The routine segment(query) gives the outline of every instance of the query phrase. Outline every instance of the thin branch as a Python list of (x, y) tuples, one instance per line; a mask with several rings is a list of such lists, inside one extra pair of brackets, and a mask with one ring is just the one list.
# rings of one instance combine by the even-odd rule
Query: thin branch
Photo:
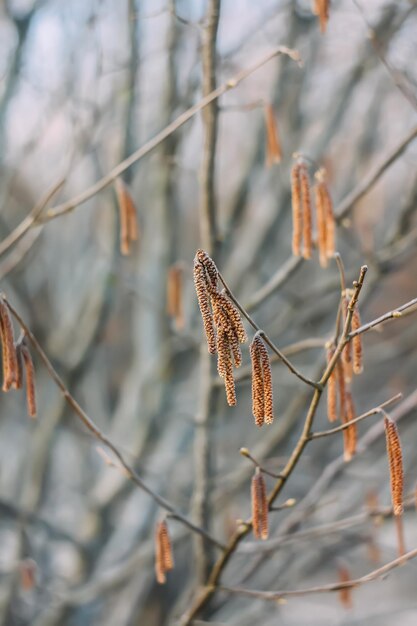
[(318, 383), (306, 377), (293, 366), (283, 353), (272, 341), (263, 330), (259, 327), (240, 303), (231, 291), (221, 273), (219, 271), (219, 278), (225, 289), (227, 294), (233, 302), (250, 324), (262, 337), (271, 349), (287, 367), (292, 373), (305, 383), (316, 389), (321, 387), (320, 383)]
[(235, 587), (218, 586), (218, 590), (226, 592), (266, 600), (271, 600), (275, 601), (285, 597), (295, 597), (318, 593), (323, 593), (337, 591), (348, 588), (353, 588), (369, 582), (383, 578), (387, 574), (417, 556), (417, 548), (411, 551), (379, 568), (374, 570), (359, 578), (343, 582), (332, 583), (327, 585), (319, 586), (298, 590), (286, 590), (274, 592), (267, 592), (251, 590)]
[(226, 549), (224, 545), (204, 530), (193, 523), (187, 518), (179, 512), (164, 498), (151, 489), (125, 460), (122, 454), (119, 450), (112, 442), (98, 427), (82, 408), (71, 394), (58, 374), (41, 346), (34, 335), (19, 314), (6, 298), (4, 294), (0, 295), (4, 300), (12, 314), (18, 323), (42, 361), (46, 368), (50, 377), (61, 391), (67, 403), (91, 434), (111, 451), (122, 465), (128, 476), (137, 486), (145, 492), (160, 506), (192, 531), (203, 536), (221, 550)]
[(336, 433), (344, 430), (354, 424), (365, 419), (370, 416), (377, 414), (383, 413), (383, 408), (398, 400), (402, 398), (402, 394), (398, 393), (377, 407), (373, 408), (357, 417), (337, 427), (324, 431), (317, 432), (310, 435), (310, 440), (330, 436)]
[(244, 80), (272, 59), (280, 55), (287, 55), (296, 62), (300, 64), (301, 60), (298, 52), (285, 46), (278, 46), (250, 67), (243, 70), (221, 85), (183, 113), (131, 155), (120, 163), (103, 177), (84, 191), (62, 204), (48, 210), (39, 222), (47, 222), (71, 211), (91, 198), (111, 184), (114, 180), (135, 163), (153, 150), (162, 142), (202, 110), (227, 92), (235, 88)]
[(368, 323), (363, 325), (354, 331), (349, 333), (348, 338), (349, 340), (356, 336), (368, 331), (378, 325), (391, 319), (397, 319), (402, 317), (402, 312), (412, 307), (417, 305), (417, 298), (415, 298), (393, 310), (388, 312)]

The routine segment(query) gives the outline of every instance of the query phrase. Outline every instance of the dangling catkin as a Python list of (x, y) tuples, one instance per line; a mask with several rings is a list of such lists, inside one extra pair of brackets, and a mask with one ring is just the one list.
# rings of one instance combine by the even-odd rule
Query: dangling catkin
[(297, 161), (293, 166), (291, 173), (291, 184), (292, 206), (293, 233), (292, 236), (292, 251), (294, 256), (301, 256), (302, 226), (302, 214), (301, 191), (300, 173), (301, 163)]
[[(352, 608), (352, 592), (350, 587), (342, 587), (339, 592), (339, 598), (342, 605), (346, 610)], [(349, 571), (345, 565), (339, 565), (338, 570), (338, 577), (340, 583), (346, 583), (351, 580), (351, 577)]]
[(322, 267), (327, 267), (328, 261), (327, 255), (326, 228), (326, 209), (322, 181), (317, 181), (314, 187), (317, 222), (317, 244), (319, 255), (319, 262)]
[(169, 267), (167, 279), (167, 314), (174, 320), (176, 329), (180, 331), (184, 326), (183, 302), (182, 300), (183, 284), (183, 268), (179, 263)]
[[(355, 375), (359, 375), (363, 370), (362, 353), (362, 342), (361, 335), (356, 335), (352, 340), (353, 362), (353, 371)], [(356, 331), (361, 325), (360, 315), (356, 304), (353, 314), (352, 321), (352, 331)]]
[[(337, 386), (336, 371), (334, 368), (327, 382), (327, 414), (329, 422), (335, 422), (337, 419)], [(327, 350), (327, 364), (329, 364), (333, 356), (334, 352), (334, 348), (330, 346)]]
[(33, 361), (29, 350), (27, 346), (23, 344), (21, 347), (21, 352), (25, 371), (26, 381), (26, 387), (27, 409), (29, 417), (36, 417), (37, 413), (36, 395), (35, 378), (35, 373)]
[(172, 550), (166, 521), (164, 520), (157, 523), (155, 533), (155, 570), (157, 582), (161, 584), (166, 583), (166, 572), (174, 568), (174, 564)]
[(209, 352), (211, 354), (215, 354), (216, 350), (216, 338), (214, 328), (213, 317), (210, 305), (209, 293), (207, 287), (207, 276), (203, 266), (196, 258), (194, 261), (194, 282), (199, 306), (201, 314)]
[(320, 30), (323, 35), (326, 30), (327, 24), (329, 17), (329, 0), (315, 0), (314, 5), (314, 12), (319, 18)]
[(386, 439), (386, 443), (390, 472), (391, 496), (394, 515), (397, 516), (403, 514), (403, 471), (402, 450), (396, 423), (387, 416), (384, 419)]
[[(343, 430), (344, 438), (344, 461), (349, 462), (356, 453), (357, 439), (357, 424), (355, 423)], [(346, 390), (346, 402), (345, 423), (351, 421), (356, 418), (356, 413), (351, 392)]]
[(282, 156), (281, 147), (279, 137), (276, 121), (273, 108), (271, 104), (266, 104), (264, 109), (265, 115), (265, 120), (267, 144), (266, 163), (268, 169), (273, 164), (280, 163)]
[(127, 187), (120, 177), (115, 180), (115, 188), (119, 210), (120, 228), (120, 253), (125, 256), (130, 254), (130, 244), (138, 239), (138, 228), (136, 210), (133, 200)]
[(342, 423), (346, 414), (346, 390), (345, 375), (344, 371), (343, 362), (340, 357), (335, 368), (338, 387), (339, 397), (339, 415)]
[(266, 540), (268, 537), (268, 504), (266, 492), (266, 484), (262, 473), (258, 466), (252, 479), (251, 490), (252, 514), (253, 531), (255, 538)]
[(310, 259), (312, 255), (312, 219), (311, 208), (310, 185), (307, 167), (302, 163), (300, 170), (301, 199), (302, 209), (303, 239), (303, 257), (306, 259)]
[(255, 340), (258, 336), (256, 334), (250, 346), (250, 353), (252, 365), (252, 409), (255, 420), (255, 424), (258, 426), (262, 426), (264, 422), (264, 401), (263, 380), (261, 360), (258, 344)]
[(3, 368), (3, 391), (8, 391), (11, 387), (15, 387), (19, 375), (18, 372), (18, 365), (15, 346), (13, 326), (8, 307), (0, 297), (0, 326), (2, 346)]
[(262, 340), (260, 341), (259, 348), (261, 361), (263, 380), (264, 413), (264, 422), (271, 425), (274, 419), (273, 401), (272, 375), (270, 361), (267, 349)]
[(196, 251), (195, 262), (198, 261), (203, 267), (205, 271), (206, 275), (206, 283), (207, 289), (211, 294), (217, 290), (218, 275), (218, 271), (216, 266), (214, 262), (208, 254), (204, 250), (200, 249)]
[[(343, 366), (345, 379), (347, 383), (351, 383), (353, 372), (352, 349), (352, 341), (349, 341), (345, 346), (342, 353)], [(343, 324), (345, 323), (348, 311), (349, 298), (348, 294), (344, 294), (342, 302), (343, 314)]]

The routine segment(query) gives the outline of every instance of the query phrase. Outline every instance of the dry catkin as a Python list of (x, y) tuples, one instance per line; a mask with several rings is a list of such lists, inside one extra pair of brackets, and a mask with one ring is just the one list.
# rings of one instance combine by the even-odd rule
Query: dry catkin
[[(347, 383), (351, 383), (353, 372), (352, 347), (352, 341), (350, 341), (344, 346), (342, 354), (343, 366), (345, 380)], [(343, 325), (345, 324), (348, 312), (349, 298), (347, 294), (343, 294), (342, 298), (343, 318)]]
[(21, 352), (25, 371), (26, 379), (26, 389), (27, 407), (28, 415), (31, 417), (36, 417), (37, 413), (36, 393), (35, 380), (35, 373), (33, 361), (29, 350), (27, 346), (23, 344), (21, 347)]
[(198, 261), (203, 267), (206, 273), (206, 280), (207, 288), (210, 293), (217, 291), (218, 273), (217, 267), (214, 262), (208, 254), (204, 250), (200, 249), (196, 252), (195, 262)]
[[(329, 422), (335, 422), (337, 419), (337, 384), (336, 371), (334, 368), (329, 377), (327, 384), (327, 414)], [(333, 356), (335, 351), (334, 347), (329, 347), (327, 351), (327, 364), (329, 364)]]
[[(357, 424), (355, 423), (349, 426), (343, 430), (344, 440), (344, 459), (346, 462), (350, 461), (356, 452), (357, 440)], [(346, 400), (345, 423), (351, 421), (356, 418), (356, 413), (351, 392), (347, 390), (345, 395)]]
[[(362, 350), (362, 342), (361, 335), (356, 335), (352, 340), (353, 362), (353, 371), (355, 375), (359, 375), (363, 371)], [(352, 321), (352, 331), (356, 331), (361, 325), (360, 315), (356, 304), (353, 314)]]
[(394, 515), (397, 516), (403, 514), (403, 471), (402, 450), (396, 423), (387, 416), (384, 419), (387, 453), (389, 463), (390, 473), (391, 495)]
[(183, 268), (179, 263), (169, 267), (167, 279), (167, 314), (175, 321), (175, 327), (179, 330), (184, 327), (183, 298), (182, 299), (183, 289)]
[(315, 195), (315, 200), (317, 223), (317, 244), (319, 255), (319, 260), (321, 267), (327, 267), (328, 261), (327, 253), (326, 230), (326, 209), (322, 182), (318, 181), (315, 185), (314, 189)]
[(8, 391), (12, 386), (16, 388), (16, 382), (19, 376), (18, 369), (18, 365), (15, 346), (13, 326), (8, 307), (3, 300), (0, 299), (0, 325), (2, 346), (3, 368), (3, 391)]
[(325, 33), (329, 16), (329, 0), (314, 0), (314, 4), (313, 11), (319, 18), (320, 30), (322, 34)]
[(301, 191), (300, 173), (301, 163), (297, 161), (293, 166), (291, 173), (291, 185), (292, 207), (293, 232), (292, 235), (292, 251), (295, 256), (301, 256), (302, 226), (302, 214)]
[(130, 193), (124, 182), (118, 177), (115, 182), (115, 188), (119, 210), (120, 228), (120, 253), (125, 256), (130, 254), (130, 247), (132, 242), (138, 240), (138, 226), (137, 222), (136, 209)]
[(266, 104), (264, 109), (265, 115), (266, 136), (267, 142), (266, 165), (268, 167), (281, 161), (282, 154), (279, 136), (275, 117), (273, 108), (271, 104)]
[(173, 569), (174, 564), (170, 538), (166, 521), (163, 520), (157, 523), (155, 533), (155, 570), (157, 582), (161, 584), (166, 583), (166, 572)]
[(207, 276), (204, 267), (196, 258), (194, 261), (194, 282), (199, 306), (202, 317), (204, 329), (206, 336), (209, 354), (215, 354), (216, 350), (216, 339), (214, 327), (212, 311), (211, 310), (209, 293), (207, 287)]
[(255, 420), (255, 424), (258, 426), (262, 426), (264, 422), (264, 399), (263, 380), (261, 360), (260, 353), (258, 347), (258, 337), (256, 334), (250, 346), (250, 352), (252, 367), (252, 409)]
[(267, 540), (268, 536), (268, 502), (266, 492), (266, 487), (265, 480), (258, 466), (252, 479), (251, 490), (252, 514), (253, 531), (255, 538)]
[(273, 402), (272, 374), (269, 356), (265, 344), (260, 339), (259, 348), (262, 370), (263, 382), (264, 422), (271, 425), (274, 419)]
[(343, 422), (346, 414), (346, 390), (345, 375), (344, 371), (343, 362), (340, 357), (335, 368), (336, 374), (338, 387), (339, 399), (339, 413), (341, 421)]
[(301, 199), (302, 209), (303, 239), (303, 257), (306, 259), (310, 259), (312, 255), (312, 223), (311, 200), (310, 184), (307, 167), (302, 163), (300, 170)]
[[(339, 592), (339, 598), (341, 603), (344, 608), (349, 609), (352, 607), (352, 593), (350, 587), (342, 587)], [(351, 580), (351, 577), (349, 571), (345, 565), (339, 565), (338, 570), (338, 577), (340, 583), (346, 583)]]

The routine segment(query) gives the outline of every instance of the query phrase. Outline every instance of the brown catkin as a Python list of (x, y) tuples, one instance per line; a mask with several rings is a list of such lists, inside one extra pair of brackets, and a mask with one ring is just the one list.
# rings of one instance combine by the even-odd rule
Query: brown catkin
[[(344, 438), (344, 459), (346, 462), (350, 461), (356, 452), (357, 440), (357, 424), (355, 423), (343, 430)], [(348, 389), (346, 392), (346, 400), (345, 423), (351, 421), (356, 418), (356, 413), (352, 396), (351, 392)]]
[[(345, 346), (342, 353), (343, 368), (344, 372), (345, 382), (350, 383), (352, 379), (353, 373), (352, 345), (352, 341), (349, 341)], [(342, 299), (343, 317), (343, 325), (345, 324), (348, 312), (349, 298), (348, 294), (344, 294)]]
[(343, 362), (340, 357), (335, 367), (337, 380), (339, 399), (339, 416), (343, 424), (345, 418), (346, 412), (346, 390), (345, 375), (344, 371)]
[[(327, 382), (327, 414), (329, 422), (333, 422), (337, 421), (337, 383), (336, 372), (334, 368)], [(327, 364), (329, 364), (334, 354), (335, 350), (333, 347), (329, 347), (327, 351)]]
[(211, 311), (209, 294), (207, 288), (207, 280), (205, 271), (203, 266), (199, 261), (195, 259), (194, 264), (194, 282), (199, 306), (202, 317), (208, 348), (209, 354), (215, 354), (216, 350), (216, 338), (214, 328), (212, 311)]
[(130, 254), (130, 247), (132, 242), (138, 240), (138, 228), (136, 210), (132, 197), (127, 187), (120, 177), (115, 180), (115, 188), (119, 210), (120, 228), (120, 253), (125, 256)]
[(183, 268), (179, 263), (169, 267), (167, 279), (167, 314), (175, 321), (175, 327), (179, 330), (184, 327), (183, 298), (182, 299), (183, 287)]
[(206, 280), (207, 290), (211, 293), (217, 291), (218, 273), (217, 267), (214, 262), (208, 254), (204, 250), (200, 249), (196, 251), (195, 263), (197, 259), (203, 267), (206, 273)]
[(326, 228), (326, 210), (323, 186), (322, 182), (318, 181), (314, 187), (317, 224), (317, 244), (319, 255), (319, 262), (322, 267), (327, 267), (328, 261), (327, 253)]
[(272, 105), (268, 103), (265, 106), (264, 111), (265, 115), (266, 137), (267, 143), (266, 160), (266, 164), (268, 168), (275, 164), (281, 162), (282, 154), (278, 130)]
[(329, 17), (329, 0), (315, 0), (314, 5), (314, 12), (319, 18), (320, 30), (323, 35), (326, 30), (327, 24)]
[[(344, 608), (348, 609), (352, 608), (352, 592), (350, 587), (342, 587), (339, 592), (339, 598), (341, 603)], [(340, 583), (346, 583), (351, 580), (351, 577), (349, 571), (345, 565), (339, 565), (338, 570), (338, 578)]]
[[(353, 362), (353, 374), (358, 375), (363, 371), (362, 348), (362, 342), (361, 335), (356, 335), (352, 340)], [(352, 321), (352, 331), (356, 331), (361, 325), (360, 315), (356, 304), (353, 314)]]
[(155, 533), (155, 570), (157, 582), (161, 584), (166, 583), (166, 572), (173, 569), (174, 564), (171, 543), (169, 536), (167, 524), (165, 520), (163, 520), (157, 523)]
[(227, 372), (224, 379), (226, 395), (227, 402), (229, 406), (235, 406), (237, 403), (234, 378), (232, 372)]
[(36, 417), (37, 413), (36, 395), (35, 378), (35, 373), (33, 361), (29, 350), (27, 346), (23, 344), (21, 347), (21, 352), (25, 371), (26, 379), (26, 387), (27, 409), (29, 417)]
[(266, 346), (260, 338), (259, 349), (262, 370), (263, 384), (263, 394), (264, 416), (264, 423), (271, 425), (274, 419), (273, 400), (272, 375), (270, 361)]
[(3, 367), (3, 391), (8, 391), (12, 386), (15, 387), (19, 375), (14, 336), (13, 326), (9, 310), (5, 302), (0, 298), (0, 323), (2, 347)]
[(16, 354), (17, 362), (17, 376), (15, 382), (15, 388), (20, 390), (23, 386), (23, 363), (22, 350), (21, 352), (22, 345), (19, 340), (15, 345)]
[(326, 233), (326, 254), (328, 258), (332, 258), (335, 253), (336, 247), (336, 228), (332, 200), (329, 191), (325, 182), (323, 182), (323, 191), (324, 213)]
[(397, 516), (403, 514), (403, 471), (402, 450), (396, 423), (387, 416), (384, 419), (386, 439), (386, 445), (390, 471), (391, 496), (394, 515)]
[(255, 538), (266, 540), (268, 537), (268, 505), (265, 480), (258, 466), (252, 479), (251, 490), (252, 514), (253, 531)]
[(302, 214), (301, 191), (300, 175), (301, 163), (297, 161), (293, 166), (291, 173), (291, 185), (292, 207), (293, 232), (292, 235), (292, 251), (294, 256), (301, 256), (302, 226)]
[(306, 259), (310, 259), (312, 255), (312, 222), (311, 199), (310, 183), (307, 168), (303, 163), (300, 170), (301, 197), (302, 211), (303, 237), (303, 257)]
[(260, 337), (256, 334), (250, 346), (250, 352), (252, 367), (252, 409), (255, 420), (255, 424), (258, 426), (262, 426), (264, 422), (264, 392), (261, 359), (258, 342)]

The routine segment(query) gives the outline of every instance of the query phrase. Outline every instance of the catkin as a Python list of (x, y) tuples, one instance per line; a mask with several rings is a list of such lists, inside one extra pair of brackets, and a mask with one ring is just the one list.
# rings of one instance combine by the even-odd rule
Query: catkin
[[(329, 422), (335, 422), (337, 419), (337, 383), (336, 372), (334, 368), (327, 382), (327, 414)], [(327, 364), (329, 364), (334, 354), (335, 350), (333, 347), (329, 347), (327, 351)]]
[[(353, 371), (355, 375), (359, 375), (363, 371), (362, 350), (362, 342), (361, 335), (356, 335), (352, 340), (353, 362)], [(352, 331), (356, 331), (361, 325), (360, 315), (356, 304), (353, 314), (352, 321)]]
[[(339, 591), (339, 598), (341, 603), (344, 608), (349, 609), (352, 607), (352, 592), (350, 587), (342, 587)], [(340, 583), (346, 583), (351, 580), (351, 577), (349, 571), (345, 565), (339, 565), (338, 570), (338, 577)]]
[(310, 259), (312, 255), (312, 223), (311, 200), (310, 184), (307, 167), (302, 163), (300, 170), (301, 199), (302, 209), (303, 240), (303, 257), (306, 259)]
[[(345, 346), (342, 353), (343, 367), (345, 380), (348, 384), (351, 382), (353, 373), (352, 347), (352, 341), (349, 341)], [(345, 324), (348, 311), (349, 298), (347, 294), (344, 294), (342, 302), (343, 314), (343, 323)]]
[(327, 24), (329, 17), (329, 0), (314, 0), (313, 12), (319, 17), (320, 30), (323, 35), (326, 30)]
[(3, 391), (8, 391), (11, 387), (15, 387), (19, 375), (14, 336), (13, 326), (9, 310), (5, 302), (0, 298), (0, 326), (2, 346), (3, 370)]
[(203, 250), (199, 249), (196, 253), (195, 261), (198, 261), (203, 267), (206, 273), (206, 283), (207, 289), (211, 294), (217, 290), (218, 275), (218, 271), (216, 266), (214, 262), (208, 254)]
[(291, 173), (291, 186), (292, 208), (293, 231), (292, 236), (292, 251), (294, 256), (301, 256), (302, 228), (302, 213), (301, 190), (300, 173), (301, 163), (297, 161), (293, 166)]
[(23, 344), (21, 347), (21, 352), (25, 371), (26, 381), (26, 389), (27, 409), (29, 417), (36, 417), (37, 413), (36, 393), (35, 380), (35, 373), (33, 361), (29, 350), (27, 346)]
[(266, 540), (268, 537), (268, 502), (266, 492), (266, 487), (265, 480), (262, 473), (258, 466), (252, 479), (251, 490), (252, 514), (252, 519), (253, 531), (255, 538)]
[(265, 115), (266, 137), (267, 141), (266, 164), (268, 168), (281, 161), (282, 155), (281, 147), (278, 130), (273, 108), (271, 104), (266, 104), (264, 110)]
[(130, 193), (127, 187), (120, 177), (115, 180), (115, 188), (119, 210), (120, 228), (120, 253), (125, 256), (130, 254), (131, 243), (138, 239), (138, 227), (136, 209)]
[(328, 261), (327, 253), (326, 230), (326, 211), (323, 187), (323, 183), (319, 181), (316, 184), (314, 188), (317, 223), (317, 244), (319, 255), (319, 262), (322, 267), (327, 267)]
[(273, 400), (272, 375), (269, 357), (266, 347), (259, 334), (256, 333), (250, 346), (250, 352), (252, 364), (252, 407), (256, 425), (261, 426), (265, 423), (271, 425), (274, 419)]
[(387, 454), (389, 463), (390, 473), (391, 496), (394, 515), (397, 516), (403, 514), (403, 471), (402, 450), (396, 423), (387, 416), (384, 419)]
[(345, 375), (344, 371), (343, 362), (340, 357), (335, 367), (338, 388), (339, 400), (339, 414), (342, 422), (344, 421), (346, 413), (346, 390)]
[[(355, 423), (350, 425), (345, 429), (343, 430), (344, 440), (344, 459), (346, 462), (350, 461), (356, 452), (357, 440), (357, 424)], [(345, 423), (351, 421), (356, 418), (356, 413), (351, 392), (346, 390), (346, 400)]]
[(161, 584), (166, 583), (166, 572), (174, 568), (174, 563), (172, 549), (166, 521), (163, 520), (157, 523), (155, 533), (155, 570), (157, 582)]
[(182, 295), (183, 291), (183, 269), (181, 265), (175, 264), (169, 268), (167, 279), (167, 314), (175, 321), (175, 327), (179, 330), (184, 327), (184, 319)]
[(207, 287), (207, 278), (205, 270), (203, 266), (199, 261), (195, 259), (194, 264), (194, 270), (193, 274), (195, 287), (199, 306), (201, 314), (209, 352), (211, 354), (215, 354), (216, 350), (216, 339), (213, 320), (213, 317), (210, 305), (210, 299)]

